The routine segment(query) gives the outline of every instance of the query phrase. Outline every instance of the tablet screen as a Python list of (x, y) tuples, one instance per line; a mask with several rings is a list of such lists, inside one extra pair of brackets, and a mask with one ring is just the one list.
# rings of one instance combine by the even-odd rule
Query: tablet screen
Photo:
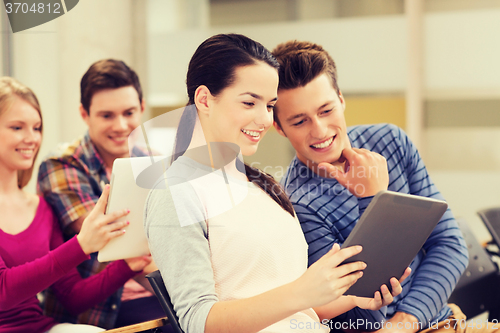
[(390, 278), (395, 277), (399, 279), (415, 257), (448, 207), (446, 202), (429, 198), (389, 191), (382, 191), (375, 196), (342, 246), (342, 248), (354, 245), (363, 245), (363, 252), (343, 262), (364, 261), (367, 265), (362, 277), (344, 294), (362, 297), (373, 297), (375, 292), (385, 283), (390, 290)]

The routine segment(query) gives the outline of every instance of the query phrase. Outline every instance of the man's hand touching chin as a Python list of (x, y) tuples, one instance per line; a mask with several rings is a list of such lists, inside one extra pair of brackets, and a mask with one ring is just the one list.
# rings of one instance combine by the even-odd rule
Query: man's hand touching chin
[(383, 190), (387, 189), (389, 181), (389, 177), (386, 159), (380, 154), (361, 148), (349, 148), (344, 149), (338, 162), (345, 163), (342, 171), (340, 167), (326, 162), (319, 163), (320, 175), (329, 178), (334, 178), (343, 186), (348, 189), (351, 193), (357, 197), (365, 197), (372, 196)]

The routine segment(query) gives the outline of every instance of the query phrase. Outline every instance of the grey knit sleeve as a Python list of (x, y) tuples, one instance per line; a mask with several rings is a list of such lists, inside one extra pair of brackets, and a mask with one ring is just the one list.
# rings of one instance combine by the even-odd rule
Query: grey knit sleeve
[(180, 187), (176, 186), (171, 188), (156, 188), (151, 191), (146, 202), (144, 220), (146, 233), (153, 258), (161, 273), (183, 330), (190, 333), (204, 333), (206, 319), (211, 308), (218, 299), (216, 295), (208, 241), (207, 225), (203, 208), (194, 190), (186, 183)]

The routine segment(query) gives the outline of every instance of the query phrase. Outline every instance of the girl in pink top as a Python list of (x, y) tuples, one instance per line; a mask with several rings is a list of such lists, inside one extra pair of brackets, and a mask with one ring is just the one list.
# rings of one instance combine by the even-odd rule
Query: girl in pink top
[(109, 296), (130, 278), (140, 272), (152, 260), (148, 257), (115, 262), (109, 265), (100, 274), (82, 280), (75, 267), (88, 258), (90, 253), (98, 251), (111, 239), (122, 235), (128, 222), (112, 222), (121, 217), (127, 215), (129, 211), (124, 211), (103, 215), (109, 191), (107, 186), (94, 209), (85, 220), (80, 233), (68, 242), (64, 242), (60, 228), (49, 206), (43, 198), (22, 190), (30, 179), (42, 137), (42, 118), (38, 100), (32, 91), (12, 78), (2, 77), (0, 81), (0, 271), (0, 332), (100, 332), (104, 329), (87, 325), (58, 324), (54, 319), (44, 316), (37, 297), (38, 293), (51, 286), (55, 289), (58, 297), (71, 312), (80, 313)]

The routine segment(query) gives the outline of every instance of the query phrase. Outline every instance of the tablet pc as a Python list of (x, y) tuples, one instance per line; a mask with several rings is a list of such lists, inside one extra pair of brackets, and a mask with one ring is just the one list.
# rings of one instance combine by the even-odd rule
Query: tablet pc
[(375, 196), (342, 246), (342, 248), (355, 245), (363, 245), (363, 252), (343, 262), (363, 261), (367, 264), (362, 277), (352, 286), (348, 289), (345, 295), (352, 295), (362, 297), (373, 297), (375, 292), (384, 284), (391, 290), (390, 278), (395, 277), (399, 279), (415, 257), (441, 218), (448, 206), (444, 201), (418, 196), (389, 191), (382, 191)]
[(117, 158), (113, 164), (110, 186), (110, 192), (106, 209), (106, 214), (123, 209), (130, 209), (130, 214), (118, 220), (128, 220), (130, 223), (126, 228), (125, 234), (109, 241), (99, 252), (97, 257), (98, 261), (103, 262), (136, 257), (150, 254), (150, 252), (143, 225), (143, 217), (145, 201), (149, 193), (150, 189), (141, 187), (136, 184), (136, 179), (140, 172), (156, 162), (166, 158), (163, 156), (154, 156), (153, 160), (150, 156), (147, 157)]

